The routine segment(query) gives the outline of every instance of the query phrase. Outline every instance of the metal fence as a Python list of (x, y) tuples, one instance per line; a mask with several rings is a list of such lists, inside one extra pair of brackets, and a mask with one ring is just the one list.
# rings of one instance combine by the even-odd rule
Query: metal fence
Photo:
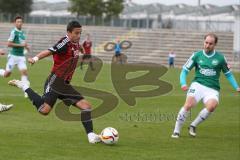
[[(40, 24), (65, 24), (72, 20), (78, 20), (82, 25), (103, 26), (121, 27), (134, 28), (145, 28), (149, 29), (154, 28), (164, 28), (173, 29), (190, 30), (213, 31), (226, 31), (233, 32), (234, 30), (234, 23), (236, 22), (229, 20), (230, 21), (202, 20), (198, 20), (196, 17), (196, 20), (190, 20), (186, 18), (186, 20), (164, 19), (159, 20), (159, 19), (150, 18), (149, 16), (146, 18), (133, 19), (131, 18), (123, 19), (116, 17), (105, 18), (92, 16), (94, 17), (82, 16), (78, 17), (70, 16), (64, 16), (66, 17), (58, 16), (33, 16), (25, 15), (24, 18), (25, 23)], [(14, 15), (10, 15), (2, 14), (0, 12), (0, 22), (12, 22)]]
[(173, 28), (184, 30), (193, 30), (210, 31), (222, 31), (233, 32), (234, 30), (234, 21), (222, 21), (210, 20), (212, 21), (206, 20), (207, 21), (201, 20), (174, 20), (172, 24), (173, 24)]

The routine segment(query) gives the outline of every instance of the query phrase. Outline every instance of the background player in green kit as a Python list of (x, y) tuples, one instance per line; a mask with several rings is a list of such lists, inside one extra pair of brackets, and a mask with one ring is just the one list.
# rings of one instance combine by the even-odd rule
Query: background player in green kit
[[(21, 73), (21, 80), (26, 82), (26, 83), (30, 84), (30, 83), (28, 79), (27, 70), (26, 59), (24, 53), (24, 49), (27, 49), (29, 52), (29, 47), (27, 43), (26, 42), (26, 38), (25, 34), (22, 30), (23, 20), (23, 18), (19, 16), (16, 16), (14, 20), (15, 24), (15, 28), (11, 31), (10, 36), (8, 40), (8, 46), (10, 49), (8, 57), (8, 60), (6, 65), (6, 69), (0, 69), (0, 76), (5, 77), (9, 77), (11, 74), (12, 70), (13, 70), (15, 65), (17, 65), (19, 70)], [(25, 94), (25, 97), (27, 97), (27, 94)]]
[[(209, 117), (209, 116), (216, 108), (218, 104), (219, 100), (219, 93), (220, 87), (219, 82), (220, 72), (222, 71), (233, 87), (236, 91), (240, 92), (240, 89), (233, 75), (229, 69), (229, 67), (225, 58), (222, 54), (214, 50), (218, 40), (218, 37), (212, 33), (208, 33), (204, 38), (204, 49), (195, 53), (191, 56), (183, 67), (182, 71), (180, 75), (180, 82), (182, 90), (187, 91), (188, 89), (186, 100), (184, 106), (180, 110), (178, 114), (174, 130), (171, 138), (179, 138), (181, 128), (183, 124), (187, 117), (189, 110), (197, 104), (201, 99), (205, 106), (200, 112), (196, 118), (191, 124), (189, 128), (189, 134), (194, 137), (196, 136), (196, 128), (198, 124), (199, 124)], [(191, 84), (189, 90), (186, 83), (186, 77), (188, 73), (195, 66), (195, 77)]]

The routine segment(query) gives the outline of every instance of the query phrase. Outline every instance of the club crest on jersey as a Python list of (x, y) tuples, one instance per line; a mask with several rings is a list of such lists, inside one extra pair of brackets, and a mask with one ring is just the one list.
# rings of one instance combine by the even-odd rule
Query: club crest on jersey
[(213, 61), (212, 59), (212, 65), (216, 65), (214, 66), (218, 65), (219, 61), (218, 63), (218, 60), (214, 59)]
[(79, 56), (79, 51), (74, 49), (73, 47), (72, 49), (74, 56), (75, 57)]

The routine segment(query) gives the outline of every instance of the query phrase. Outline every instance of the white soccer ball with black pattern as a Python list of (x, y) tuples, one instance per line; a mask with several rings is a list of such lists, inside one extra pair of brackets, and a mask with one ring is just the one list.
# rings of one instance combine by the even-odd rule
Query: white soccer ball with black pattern
[(108, 128), (103, 129), (100, 136), (103, 143), (108, 144), (114, 144), (118, 142), (119, 136), (118, 131), (114, 128), (110, 127), (106, 127)]

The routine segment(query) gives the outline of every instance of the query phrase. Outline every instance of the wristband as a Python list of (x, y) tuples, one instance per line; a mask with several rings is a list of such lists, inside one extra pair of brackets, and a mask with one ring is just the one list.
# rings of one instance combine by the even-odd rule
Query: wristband
[(34, 62), (36, 62), (40, 59), (36, 56), (34, 57), (33, 58)]

